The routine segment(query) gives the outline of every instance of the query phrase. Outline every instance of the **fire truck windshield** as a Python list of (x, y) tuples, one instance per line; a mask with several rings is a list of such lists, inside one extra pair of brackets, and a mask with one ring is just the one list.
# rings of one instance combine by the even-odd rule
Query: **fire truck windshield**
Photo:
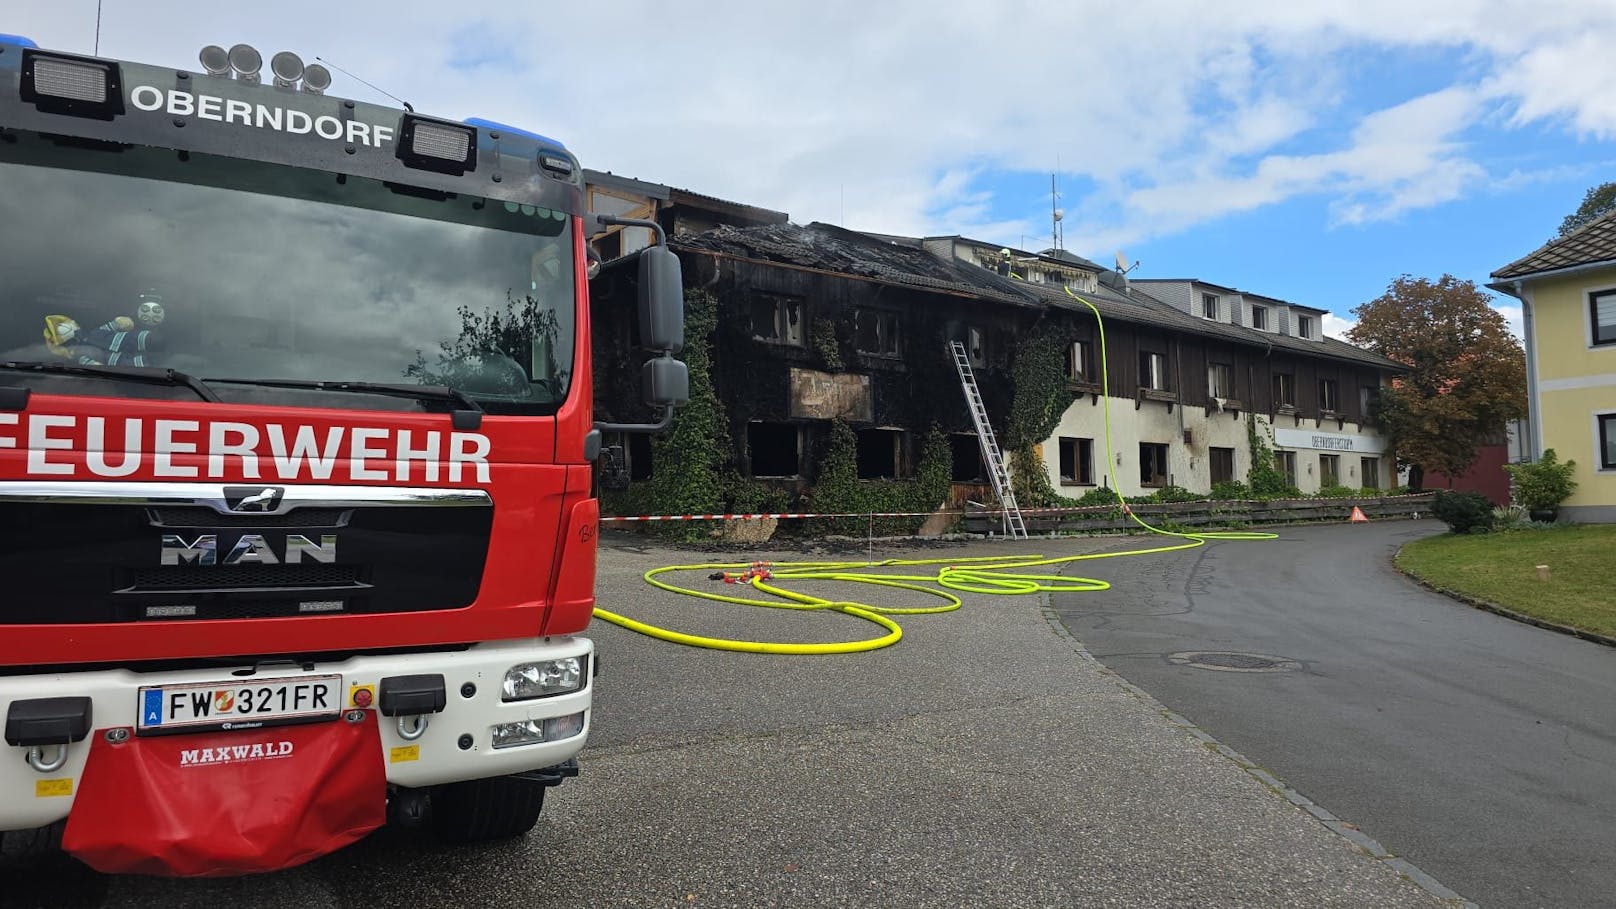
[[(575, 299), (572, 229), (564, 211), (461, 194), (421, 191), (373, 179), (172, 150), (55, 141), (29, 133), (0, 134), (0, 220), (8, 237), (0, 247), (0, 360), (163, 367), (199, 378), (449, 385), (495, 414), (553, 414), (566, 395), (573, 366)], [(88, 369), (83, 373), (0, 374), (0, 384), (50, 382), (51, 393), (196, 396), (183, 387), (99, 382)], [(223, 399), (278, 404), (328, 404), (330, 392), (221, 382), (216, 388)], [(411, 398), (352, 394), (339, 404), (351, 408), (419, 408)]]

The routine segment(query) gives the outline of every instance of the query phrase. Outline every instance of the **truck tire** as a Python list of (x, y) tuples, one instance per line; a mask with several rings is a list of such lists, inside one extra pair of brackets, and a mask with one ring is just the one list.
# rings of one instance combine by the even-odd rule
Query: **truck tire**
[(504, 839), (523, 835), (535, 825), (542, 809), (546, 786), (536, 781), (507, 776), (444, 784), (433, 791), (430, 824), (439, 837), (450, 842), (472, 842)]

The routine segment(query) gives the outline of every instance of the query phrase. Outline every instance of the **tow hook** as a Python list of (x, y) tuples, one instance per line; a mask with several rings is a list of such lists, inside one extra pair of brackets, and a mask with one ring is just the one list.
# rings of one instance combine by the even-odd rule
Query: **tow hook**
[(429, 715), (443, 711), (447, 703), (445, 680), (442, 674), (395, 676), (381, 679), (378, 688), (378, 708), (383, 715), (396, 718), (398, 736), (405, 741), (416, 741), (424, 735), (429, 725)]
[(19, 700), (11, 702), (7, 710), (4, 732), (4, 739), (8, 745), (27, 748), (26, 763), (42, 775), (60, 770), (68, 761), (70, 744), (82, 740), (88, 735), (92, 722), (92, 700), (87, 697), (64, 697)]

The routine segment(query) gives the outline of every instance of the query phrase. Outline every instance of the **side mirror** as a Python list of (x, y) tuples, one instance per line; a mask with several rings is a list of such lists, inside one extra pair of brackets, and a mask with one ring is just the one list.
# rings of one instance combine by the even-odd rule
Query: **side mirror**
[(647, 349), (675, 354), (682, 350), (684, 333), (682, 270), (677, 256), (665, 246), (652, 246), (639, 251), (639, 325), (641, 344)]
[(668, 354), (646, 362), (642, 368), (642, 392), (645, 402), (650, 405), (672, 407), (687, 404), (689, 396), (689, 382), (687, 365)]

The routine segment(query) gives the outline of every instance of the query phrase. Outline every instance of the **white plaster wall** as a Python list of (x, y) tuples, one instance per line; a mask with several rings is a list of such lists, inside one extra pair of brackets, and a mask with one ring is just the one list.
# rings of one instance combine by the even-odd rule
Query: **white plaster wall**
[[(1399, 481), (1394, 472), (1394, 452), (1385, 449), (1377, 453), (1359, 451), (1325, 451), (1313, 448), (1287, 447), (1274, 444), (1275, 451), (1293, 451), (1296, 456), (1297, 486), (1304, 493), (1316, 493), (1321, 488), (1319, 455), (1337, 454), (1340, 458), (1341, 485), (1357, 488), (1365, 485), (1360, 472), (1361, 458), (1369, 456), (1379, 458), (1379, 488), (1383, 490), (1390, 488)], [(1384, 441), (1376, 429), (1347, 421), (1338, 429), (1335, 420), (1326, 420), (1316, 425), (1311, 418), (1303, 417), (1298, 424), (1294, 416), (1281, 414), (1276, 417), (1275, 425), (1283, 429), (1310, 429), (1333, 435), (1341, 435), (1370, 440)], [(1258, 429), (1273, 444), (1272, 426), (1267, 415), (1257, 415)]]

